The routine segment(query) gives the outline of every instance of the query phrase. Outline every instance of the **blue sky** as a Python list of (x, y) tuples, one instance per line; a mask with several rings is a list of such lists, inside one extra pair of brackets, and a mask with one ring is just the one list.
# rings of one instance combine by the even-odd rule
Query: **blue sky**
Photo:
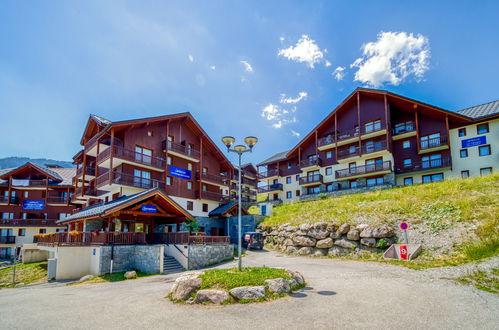
[(0, 157), (13, 156), (43, 157), (68, 160), (80, 149), (79, 140), (90, 112), (114, 120), (119, 120), (190, 111), (217, 143), (223, 135), (233, 135), (240, 140), (249, 134), (259, 137), (260, 142), (246, 159), (256, 163), (276, 152), (291, 148), (357, 86), (379, 87), (452, 110), (460, 109), (497, 99), (499, 68), (499, 26), (496, 15), (499, 10), (498, 1), (375, 1), (203, 1), (1, 1), (0, 7), (0, 120), (2, 127)]

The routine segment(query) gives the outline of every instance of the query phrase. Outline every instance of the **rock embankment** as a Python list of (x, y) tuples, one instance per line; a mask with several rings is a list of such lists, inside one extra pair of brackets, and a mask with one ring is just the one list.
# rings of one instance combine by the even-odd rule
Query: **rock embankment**
[(370, 225), (362, 224), (357, 226), (353, 226), (349, 224), (343, 224), (339, 226), (335, 224), (326, 222), (319, 222), (314, 224), (306, 223), (295, 226), (285, 224), (275, 227), (264, 226), (260, 225), (257, 230), (263, 233), (265, 243), (277, 249), (290, 254), (324, 256), (328, 255), (333, 256), (338, 256), (352, 254), (360, 254), (374, 252), (382, 252), (388, 247), (397, 241), (394, 229), (387, 225)]

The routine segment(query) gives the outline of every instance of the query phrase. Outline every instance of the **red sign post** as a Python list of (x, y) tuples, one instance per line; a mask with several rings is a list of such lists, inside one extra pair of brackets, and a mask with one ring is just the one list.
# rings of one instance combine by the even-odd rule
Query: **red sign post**
[(405, 245), (400, 245), (400, 259), (403, 260), (408, 260), (408, 252), (407, 245), (403, 244)]

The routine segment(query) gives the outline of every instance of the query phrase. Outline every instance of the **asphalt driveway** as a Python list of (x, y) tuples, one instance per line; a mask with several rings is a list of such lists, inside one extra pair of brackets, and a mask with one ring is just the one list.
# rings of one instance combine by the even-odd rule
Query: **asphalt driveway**
[[(308, 286), (292, 296), (267, 303), (221, 306), (189, 306), (173, 304), (164, 298), (168, 293), (176, 276), (158, 276), (131, 281), (77, 286), (53, 285), (43, 285), (14, 289), (0, 290), (0, 329), (165, 329), (232, 329), (236, 328), (265, 329), (330, 329), (334, 328), (433, 329), (497, 329), (499, 324), (499, 296), (439, 278), (436, 272), (420, 272), (385, 264), (287, 256), (269, 251), (249, 252), (244, 261), (245, 265), (252, 266), (262, 265), (284, 267), (299, 271), (305, 276)], [(228, 268), (235, 263), (219, 266)]]

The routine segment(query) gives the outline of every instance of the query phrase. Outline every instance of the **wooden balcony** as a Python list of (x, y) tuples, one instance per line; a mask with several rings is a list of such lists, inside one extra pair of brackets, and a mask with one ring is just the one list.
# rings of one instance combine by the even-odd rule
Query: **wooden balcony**
[(272, 169), (265, 172), (258, 173), (258, 178), (261, 179), (267, 179), (273, 177), (280, 176), (280, 170), (278, 169)]
[(45, 246), (76, 246), (99, 245), (106, 244), (125, 245), (146, 244), (146, 234), (143, 232), (87, 232), (71, 233), (66, 232), (62, 233), (55, 233), (47, 235), (35, 236), (35, 242), (40, 245)]
[(76, 177), (78, 177), (82, 176), (85, 171), (85, 176), (89, 176), (87, 177), (92, 178), (95, 176), (95, 168), (93, 167), (85, 167), (81, 166), (83, 167), (79, 167), (76, 172)]
[(68, 204), (69, 202), (69, 196), (66, 197), (62, 196), (48, 196), (47, 199), (47, 204)]
[(368, 176), (375, 174), (379, 174), (388, 173), (392, 171), (391, 165), (391, 161), (385, 161), (378, 164), (374, 164), (358, 166), (344, 169), (335, 171), (335, 175), (336, 179), (353, 178)]
[(118, 171), (114, 171), (111, 175), (111, 183), (109, 186), (109, 173), (104, 174), (100, 176), (96, 179), (96, 187), (104, 190), (109, 191), (115, 188), (115, 187), (124, 186), (132, 187), (142, 189), (149, 189), (158, 187), (165, 190), (165, 183), (162, 181), (152, 179), (148, 179), (127, 174)]
[(196, 175), (196, 179), (205, 182), (221, 186), (227, 186), (229, 183), (229, 178), (226, 176), (217, 175), (208, 173), (197, 172)]
[(299, 164), (300, 169), (311, 168), (319, 167), (322, 165), (322, 161), (320, 157), (316, 157), (318, 158), (314, 158), (306, 159), (302, 160)]
[(102, 167), (106, 168), (110, 168), (111, 164), (110, 161), (111, 155), (113, 158), (113, 162), (112, 166), (114, 168), (124, 163), (135, 165), (158, 171), (164, 171), (166, 167), (166, 160), (162, 158), (158, 157), (150, 156), (127, 149), (115, 145), (105, 150), (97, 155), (97, 164)]
[(451, 167), (451, 161), (450, 157), (444, 157), (444, 158), (425, 161), (416, 162), (406, 166), (401, 165), (396, 167), (395, 170), (396, 173), (407, 173), (411, 172), (430, 171)]
[(196, 193), (196, 198), (200, 198), (202, 199), (215, 201), (220, 202), (224, 201), (224, 197), (225, 197), (222, 193), (218, 192), (208, 191), (202, 191), (199, 195), (199, 192)]
[(428, 153), (446, 149), (448, 149), (448, 137), (446, 136), (441, 136), (434, 138), (425, 140), (422, 138), (420, 138), (419, 150), (419, 154)]
[(264, 186), (258, 187), (258, 193), (267, 193), (275, 191), (282, 191), (283, 189), (283, 185), (280, 183), (276, 183), (278, 184), (272, 184)]
[(57, 220), (53, 219), (0, 219), (0, 226), (24, 227), (65, 227), (65, 225), (61, 225), (56, 223)]
[(304, 176), (299, 178), (299, 184), (303, 186), (311, 186), (321, 184), (323, 183), (323, 176), (320, 174), (313, 174), (315, 175), (310, 175)]
[(15, 244), (16, 238), (16, 236), (0, 236), (0, 244)]
[(348, 148), (338, 151), (338, 161), (344, 161), (351, 158), (355, 157), (359, 157), (363, 155), (369, 155), (374, 157), (374, 154), (381, 154), (387, 150), (387, 145), (386, 140), (379, 140), (371, 144), (363, 143), (360, 149), (356, 144), (353, 148)]
[(199, 162), (201, 157), (200, 151), (194, 148), (187, 145), (180, 144), (168, 141), (163, 141), (162, 143), (162, 147), (163, 151), (167, 150), (168, 153), (189, 160), (196, 162)]

